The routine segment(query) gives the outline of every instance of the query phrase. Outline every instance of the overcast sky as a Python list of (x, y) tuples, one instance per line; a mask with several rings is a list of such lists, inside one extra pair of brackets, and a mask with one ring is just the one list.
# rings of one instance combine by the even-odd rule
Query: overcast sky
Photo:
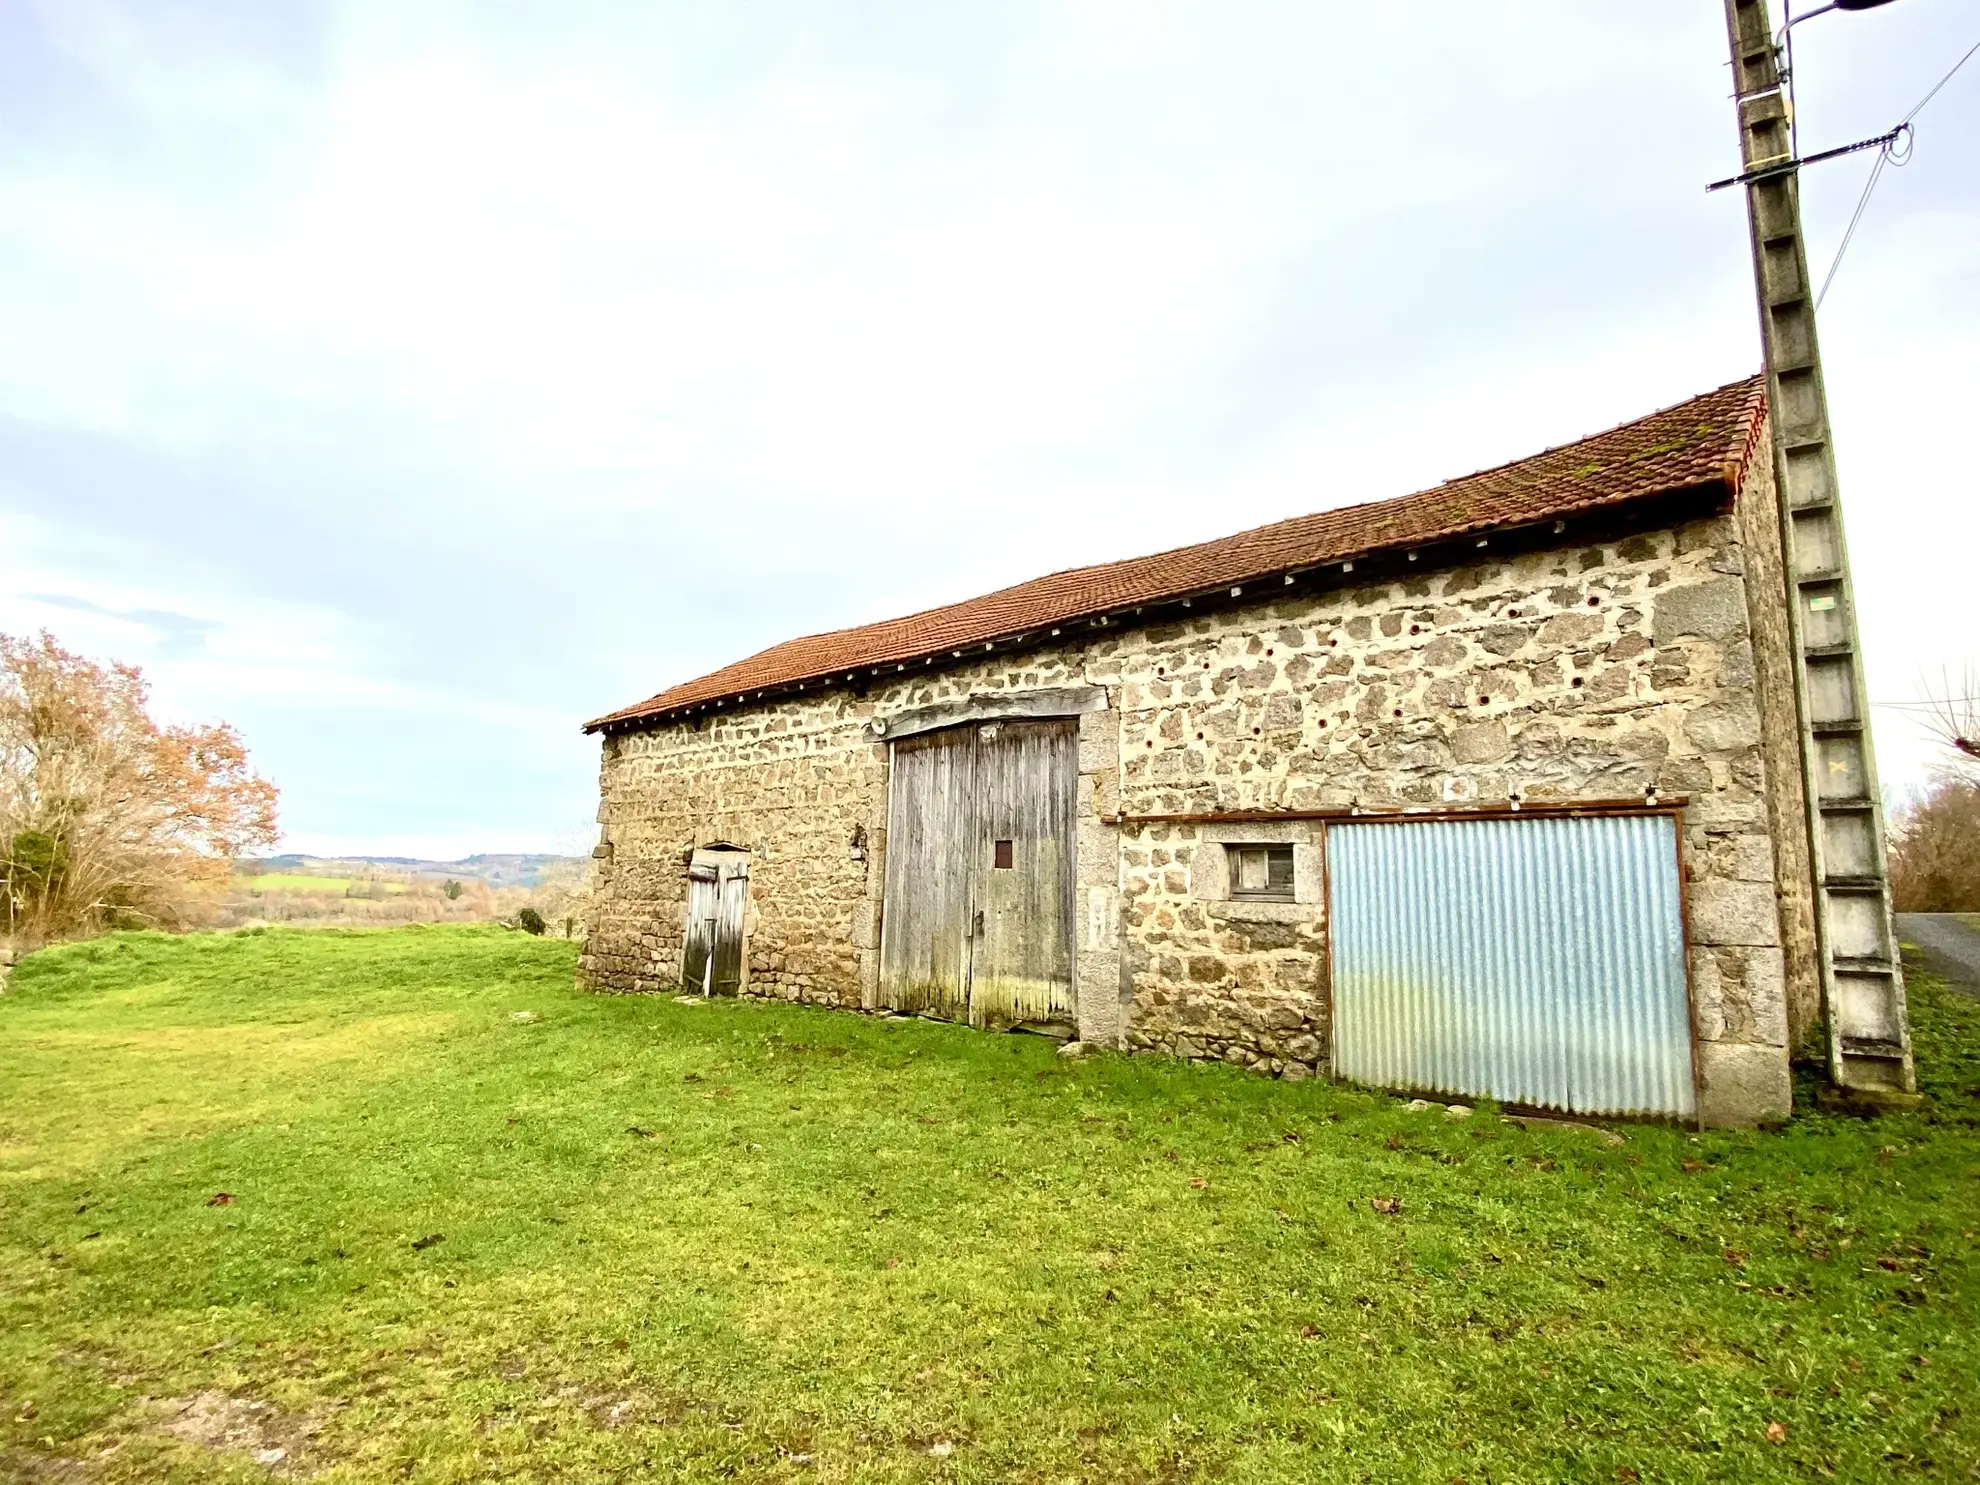
[[(167, 717), (233, 720), (282, 792), (292, 847), (430, 854), (590, 846), (597, 751), (580, 722), (789, 636), (876, 619), (1040, 574), (1423, 486), (1590, 432), (1748, 373), (1760, 363), (1741, 200), (1701, 186), (1737, 168), (1720, 0), (1449, 4), (885, 3), (199, 3), (0, 0), (0, 626), (144, 665)], [(1821, 318), (1873, 693), (1890, 702), (1979, 654), (1974, 422), (1980, 415), (1980, 59), (1923, 112), (1912, 164), (1886, 172)], [(1980, 34), (1972, 0), (1909, 0), (1797, 27), (1803, 148), (1851, 141), (1895, 123)], [(1871, 164), (1866, 153), (1806, 177), (1812, 260), (1825, 269)], [(1878, 715), (1886, 783), (1916, 781), (1928, 756), (1898, 710)]]

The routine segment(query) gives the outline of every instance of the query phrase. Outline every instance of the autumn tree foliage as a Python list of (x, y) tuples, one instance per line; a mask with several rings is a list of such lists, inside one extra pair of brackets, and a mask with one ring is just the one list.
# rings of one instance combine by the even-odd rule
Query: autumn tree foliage
[(239, 734), (230, 725), (160, 726), (147, 712), (148, 689), (137, 666), (102, 666), (63, 648), (46, 631), (33, 640), (0, 634), (0, 935), (22, 948), (120, 926), (186, 927), (198, 923), (224, 892), (234, 857), (277, 840), (277, 788), (252, 772)]

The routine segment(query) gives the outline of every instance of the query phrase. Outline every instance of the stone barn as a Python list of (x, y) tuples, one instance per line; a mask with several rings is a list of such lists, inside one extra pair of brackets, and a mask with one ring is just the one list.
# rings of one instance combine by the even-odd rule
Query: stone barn
[(1062, 573), (903, 618), (793, 640), (588, 723), (603, 738), (596, 895), (580, 973), (597, 989), (753, 996), (1041, 1030), (1103, 1047), (1541, 1108), (1738, 1124), (1787, 1114), (1790, 1054), (1820, 1022), (1808, 836), (1786, 589), (1763, 381), (1754, 377), (1561, 448), (1397, 499), (1323, 512), (1156, 554)]

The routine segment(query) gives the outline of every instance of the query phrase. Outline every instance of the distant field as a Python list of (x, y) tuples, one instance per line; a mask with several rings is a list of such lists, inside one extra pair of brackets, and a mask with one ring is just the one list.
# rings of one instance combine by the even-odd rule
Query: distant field
[[(265, 874), (246, 880), (246, 890), (262, 892), (345, 892), (358, 883), (358, 879), (298, 874)], [(406, 884), (387, 882), (380, 884), (389, 894), (408, 890)]]

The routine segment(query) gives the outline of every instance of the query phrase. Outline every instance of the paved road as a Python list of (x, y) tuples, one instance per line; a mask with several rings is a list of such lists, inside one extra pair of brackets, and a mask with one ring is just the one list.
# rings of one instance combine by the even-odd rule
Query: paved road
[(1900, 941), (1917, 949), (1916, 957), (1926, 968), (1958, 988), (1980, 996), (1980, 932), (1951, 914), (1898, 914), (1896, 920)]

